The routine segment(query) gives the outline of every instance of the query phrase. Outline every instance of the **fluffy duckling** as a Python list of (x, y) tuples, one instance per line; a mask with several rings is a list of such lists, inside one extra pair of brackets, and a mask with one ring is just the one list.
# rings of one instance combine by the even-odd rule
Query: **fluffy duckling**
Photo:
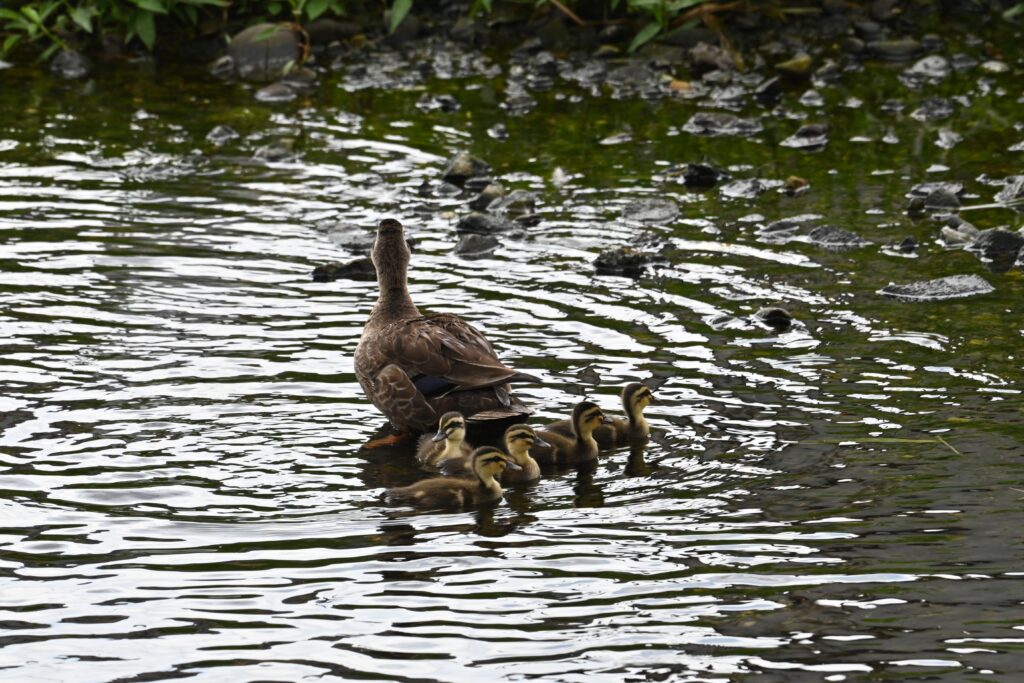
[(456, 411), (450, 411), (441, 416), (438, 425), (438, 430), (434, 435), (426, 434), (420, 437), (417, 452), (417, 459), (422, 465), (433, 468), (440, 467), (443, 462), (452, 459), (465, 459), (469, 470), (469, 460), (473, 451), (470, 445), (465, 442), (466, 430), (466, 423), (462, 414)]
[[(593, 436), (600, 448), (607, 448), (627, 443), (634, 440), (643, 440), (649, 436), (650, 427), (642, 412), (653, 402), (652, 389), (641, 383), (629, 383), (622, 389), (621, 398), (626, 419), (614, 418), (608, 423), (600, 425), (593, 431)], [(569, 437), (573, 436), (571, 420), (561, 420), (548, 425), (546, 429)]]
[(532, 455), (539, 464), (556, 465), (567, 465), (596, 460), (599, 448), (592, 434), (597, 427), (610, 421), (604, 414), (599, 406), (589, 401), (583, 401), (575, 406), (571, 420), (572, 434), (568, 436), (557, 431), (543, 430), (537, 434), (551, 446), (545, 448), (534, 448)]
[(417, 482), (409, 486), (389, 489), (385, 494), (388, 502), (394, 504), (406, 504), (421, 508), (434, 508), (457, 509), (470, 507), (499, 500), (503, 493), (499, 480), (506, 468), (515, 470), (520, 468), (509, 456), (492, 447), (480, 447), (473, 452), (472, 463), (473, 479), (464, 479), (437, 477)]
[[(531, 447), (549, 448), (550, 444), (538, 437), (533, 428), (525, 424), (516, 424), (508, 428), (504, 435), (505, 451), (510, 457), (521, 469), (506, 469), (501, 478), (503, 484), (521, 483), (535, 480), (540, 477), (540, 467), (530, 454)], [(447, 476), (466, 476), (471, 474), (471, 458), (448, 459), (441, 464), (441, 472)]]

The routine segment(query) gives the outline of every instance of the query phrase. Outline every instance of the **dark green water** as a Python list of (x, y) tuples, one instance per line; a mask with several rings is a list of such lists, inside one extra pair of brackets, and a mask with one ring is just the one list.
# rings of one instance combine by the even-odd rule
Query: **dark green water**
[[(764, 132), (750, 139), (697, 137), (681, 130), (704, 100), (617, 100), (559, 80), (525, 117), (502, 112), (504, 76), (431, 79), (403, 90), (352, 89), (346, 71), (322, 74), (320, 86), (291, 104), (260, 105), (246, 86), (214, 83), (198, 68), (148, 62), (111, 65), (87, 83), (61, 83), (27, 66), (0, 72), (0, 330), (3, 340), (0, 457), (0, 679), (16, 681), (270, 680), (833, 681), (1011, 681), (1024, 672), (1024, 562), (1021, 271), (991, 272), (975, 254), (942, 246), (937, 219), (910, 220), (903, 211), (910, 186), (930, 181), (961, 181), (969, 203), (988, 203), (999, 188), (985, 182), (1019, 171), (1021, 60), (1007, 48), (1010, 74), (962, 71), (915, 91), (896, 81), (905, 65), (872, 64), (822, 88), (824, 109), (799, 104), (805, 85), (788, 89), (776, 116), (748, 103), (741, 115), (763, 118)], [(368, 232), (385, 216), (400, 218), (417, 241), (411, 272), (413, 297), (422, 308), (459, 313), (484, 329), (505, 361), (549, 380), (517, 392), (537, 409), (537, 424), (566, 415), (583, 394), (614, 409), (621, 384), (650, 378), (660, 381), (647, 448), (607, 453), (596, 471), (548, 478), (491, 509), (453, 515), (382, 507), (380, 489), (419, 477), (408, 452), (360, 450), (384, 422), (358, 390), (350, 359), (376, 293), (373, 282), (311, 283), (314, 265), (353, 257), (330, 241), (341, 225)], [(535, 191), (543, 221), (484, 260), (458, 258), (453, 227), (470, 196), (423, 196), (459, 148), (488, 159), (507, 188)], [(803, 177), (812, 189), (794, 198), (769, 190), (751, 201), (692, 191), (661, 175), (670, 165), (706, 159), (742, 178)], [(669, 260), (638, 279), (594, 275), (594, 256), (646, 233), (670, 240)], [(953, 301), (902, 303), (876, 294), (884, 285), (958, 274), (980, 274), (996, 291)], [(853, 250), (829, 251), (803, 239), (769, 240), (759, 229), (769, 222), (806, 213), (873, 241)], [(813, 154), (778, 146), (804, 119), (830, 123), (829, 146)], [(646, 224), (621, 219), (624, 206), (643, 198), (668, 198), (680, 206), (679, 216)], [(924, 97), (964, 96), (944, 122), (922, 124), (909, 116)], [(789, 308), (798, 324), (775, 334), (749, 317), (771, 303)], [(1021, 226), (1017, 213), (1000, 208), (963, 214), (980, 228)], [(425, 113), (415, 106), (425, 89), (457, 95), (461, 111)], [(296, 158), (270, 163), (252, 159), (255, 149), (283, 138), (295, 139)], [(217, 124), (232, 124), (243, 136), (219, 150), (204, 139)], [(910, 236), (921, 246), (910, 256), (883, 247)], [(949, 150), (934, 144), (944, 127), (964, 137)], [(485, 131), (502, 121), (509, 140), (492, 140)], [(597, 388), (578, 379), (585, 367), (601, 374)], [(881, 103), (904, 100), (904, 113), (884, 113)], [(631, 142), (600, 144), (628, 129)]]

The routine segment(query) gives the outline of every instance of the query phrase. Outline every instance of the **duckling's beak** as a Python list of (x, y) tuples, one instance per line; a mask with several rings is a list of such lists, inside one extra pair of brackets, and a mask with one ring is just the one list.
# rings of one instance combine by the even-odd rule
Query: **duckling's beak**
[(431, 436), (431, 441), (436, 442), (446, 441), (447, 436), (444, 430), (439, 430), (432, 438)]
[(613, 419), (607, 416), (602, 414), (601, 419), (601, 423), (606, 424), (614, 424), (614, 423)]
[(540, 436), (535, 436), (534, 439), (533, 446), (538, 446), (543, 448), (547, 448), (551, 447), (551, 444), (542, 439)]
[(515, 471), (521, 471), (522, 467), (518, 464), (513, 461), (509, 460), (505, 460), (506, 466), (509, 469)]

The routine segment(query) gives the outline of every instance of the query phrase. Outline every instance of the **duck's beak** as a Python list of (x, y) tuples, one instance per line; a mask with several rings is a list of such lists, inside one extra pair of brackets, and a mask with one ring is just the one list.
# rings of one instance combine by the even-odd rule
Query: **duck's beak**
[(538, 446), (543, 448), (547, 448), (551, 447), (551, 443), (547, 442), (540, 437), (535, 435), (534, 439), (533, 446)]
[(607, 416), (602, 414), (601, 421), (604, 424), (613, 424), (614, 422), (611, 418)]
[(436, 442), (446, 441), (447, 435), (444, 430), (439, 430), (432, 438), (431, 436), (431, 441)]
[(521, 471), (522, 467), (518, 464), (510, 460), (505, 460), (506, 465), (508, 469), (515, 471)]

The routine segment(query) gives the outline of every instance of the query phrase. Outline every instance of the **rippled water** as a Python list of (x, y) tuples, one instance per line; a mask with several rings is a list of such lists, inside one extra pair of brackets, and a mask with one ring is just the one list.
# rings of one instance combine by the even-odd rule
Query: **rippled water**
[[(974, 97), (952, 123), (967, 139), (950, 150), (934, 144), (935, 127), (878, 112), (879, 102), (898, 95), (911, 106), (927, 93), (900, 90), (890, 69), (881, 89), (871, 71), (823, 92), (830, 103), (860, 97), (865, 107), (836, 109), (829, 148), (815, 155), (776, 146), (799, 122), (776, 116), (754, 140), (696, 138), (680, 131), (700, 102), (615, 100), (574, 90), (537, 93), (538, 111), (509, 119), (494, 102), (500, 78), (426, 82), (463, 100), (458, 114), (421, 113), (418, 88), (394, 92), (337, 87), (336, 74), (298, 103), (272, 108), (254, 104), (246, 87), (211, 84), (201, 71), (139, 63), (113, 67), (88, 84), (59, 84), (29, 69), (7, 70), (0, 110), (0, 327), (4, 342), (0, 427), (0, 679), (21, 681), (420, 680), (1009, 680), (1024, 671), (1021, 348), (1022, 272), (992, 273), (971, 253), (942, 249), (935, 221), (911, 222), (902, 212), (908, 187), (929, 180), (960, 180), (983, 201), (994, 191), (976, 179), (1015, 171), (1014, 93), (978, 94), (976, 74), (949, 83)], [(355, 257), (335, 245), (337, 234), (368, 234), (385, 215), (402, 219), (415, 239), (411, 291), (422, 308), (460, 313), (484, 329), (507, 362), (549, 380), (519, 391), (544, 421), (566, 415), (582, 394), (615, 408), (620, 385), (640, 378), (658, 383), (649, 445), (606, 454), (597, 470), (547, 478), (492, 509), (453, 514), (417, 513), (380, 504), (380, 489), (419, 478), (408, 451), (360, 448), (383, 424), (354, 381), (351, 356), (376, 292), (373, 282), (311, 283), (314, 265)], [(543, 221), (484, 260), (457, 258), (453, 226), (468, 197), (424, 194), (452, 153), (464, 147), (489, 160), (508, 187), (536, 191)], [(706, 157), (742, 177), (807, 178), (811, 192), (737, 201), (658, 179), (667, 166)], [(888, 282), (978, 272), (997, 288), (994, 294), (947, 302), (906, 305), (874, 293)], [(770, 221), (810, 212), (873, 241), (860, 249), (834, 253), (803, 241), (770, 240), (759, 230)], [(594, 275), (593, 257), (645, 233), (670, 239), (669, 260), (638, 279)], [(621, 218), (624, 208), (642, 198), (671, 198), (682, 215), (648, 225)], [(787, 306), (799, 324), (779, 335), (750, 317), (769, 303)], [(295, 140), (295, 159), (257, 162), (253, 150), (283, 138)], [(236, 126), (243, 138), (217, 150), (204, 136), (220, 122)], [(970, 216), (981, 227), (1019, 224), (1015, 214), (997, 211)], [(910, 234), (922, 244), (913, 258), (882, 248)], [(486, 129), (503, 120), (510, 141), (489, 139)], [(631, 143), (600, 145), (628, 129)], [(783, 104), (801, 114), (797, 90)]]

